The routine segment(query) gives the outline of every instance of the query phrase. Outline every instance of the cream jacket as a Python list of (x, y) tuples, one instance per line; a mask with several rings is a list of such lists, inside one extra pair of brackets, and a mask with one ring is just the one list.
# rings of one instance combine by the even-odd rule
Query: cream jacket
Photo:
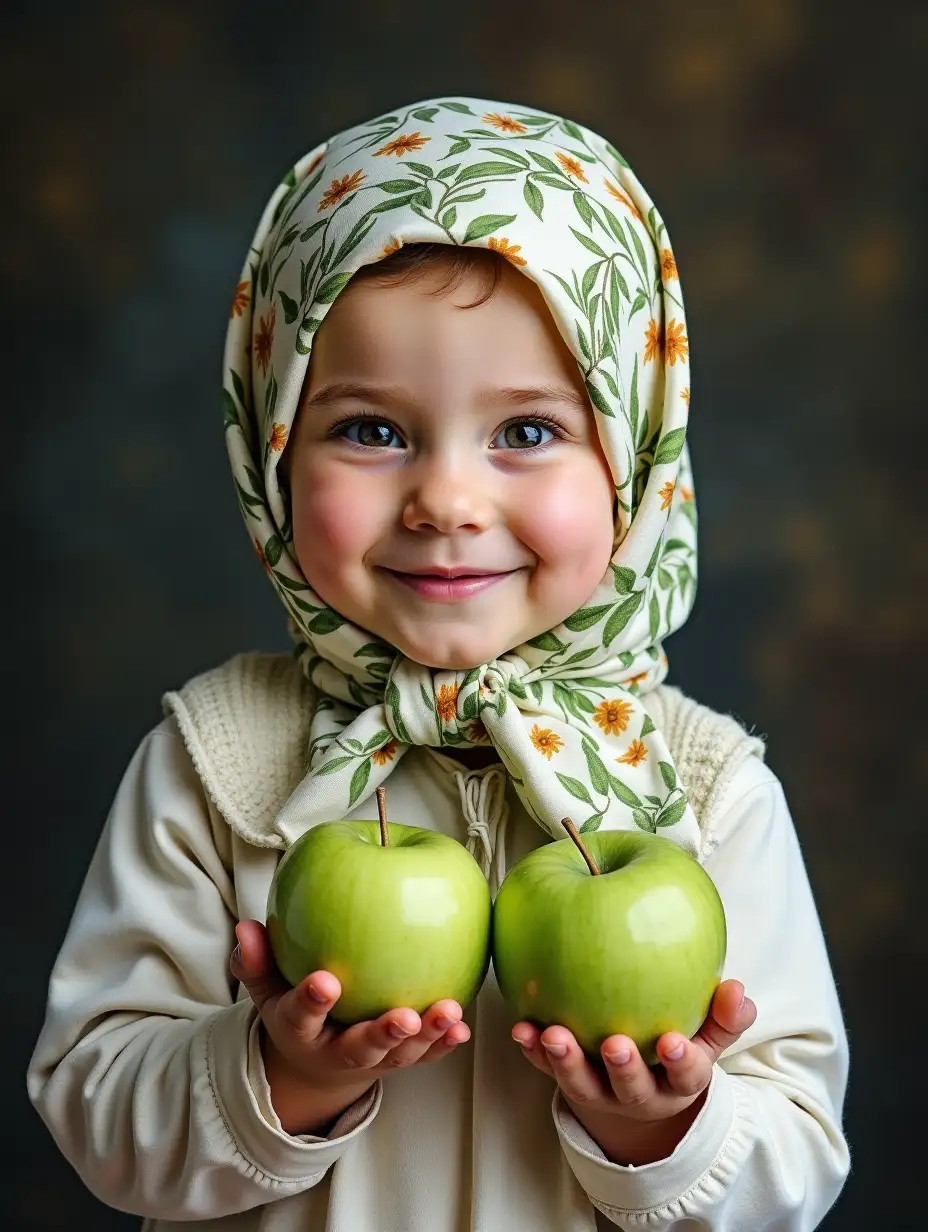
[[(704, 862), (723, 899), (731, 934), (725, 975), (742, 980), (758, 1006), (757, 1022), (716, 1064), (708, 1100), (672, 1156), (638, 1169), (611, 1164), (509, 1037), (510, 1022), (491, 974), (467, 1016), (473, 1040), (439, 1065), (397, 1071), (344, 1114), (327, 1139), (283, 1133), (269, 1098), (251, 1003), (228, 974), (235, 922), (264, 917), (267, 893), (281, 849), (270, 822), (302, 774), (310, 696), (301, 677), (285, 656), (243, 655), (166, 698), (167, 717), (141, 744), (126, 773), (101, 837), (50, 981), (47, 1018), (28, 1071), (29, 1094), (65, 1156), (100, 1201), (143, 1217), (147, 1232), (162, 1232), (180, 1222), (198, 1232), (583, 1232), (608, 1228), (727, 1232), (802, 1232), (817, 1226), (840, 1191), (850, 1163), (840, 1121), (848, 1067), (847, 1041), (827, 952), (795, 831), (779, 782), (762, 762), (762, 745), (734, 724), (665, 687), (648, 696), (700, 820)], [(474, 772), (430, 749), (413, 749), (390, 778), (391, 812), (407, 822), (441, 830), (469, 844), (496, 889), (506, 868), (544, 839), (496, 768)], [(352, 816), (373, 816), (368, 803)]]

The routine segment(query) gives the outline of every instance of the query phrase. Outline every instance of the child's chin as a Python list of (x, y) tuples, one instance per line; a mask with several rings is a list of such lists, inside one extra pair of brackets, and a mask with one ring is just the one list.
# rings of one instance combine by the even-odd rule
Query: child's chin
[(512, 647), (508, 645), (501, 645), (498, 641), (481, 643), (474, 640), (444, 643), (433, 637), (412, 642), (405, 646), (398, 647), (407, 658), (433, 670), (452, 671), (468, 671), (500, 657)]

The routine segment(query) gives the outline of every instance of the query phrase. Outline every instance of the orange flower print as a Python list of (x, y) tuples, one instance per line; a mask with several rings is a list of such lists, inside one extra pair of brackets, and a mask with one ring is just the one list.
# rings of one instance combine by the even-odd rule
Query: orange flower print
[(580, 161), (576, 157), (570, 156), (558, 151), (556, 155), (557, 160), (565, 172), (583, 183), (589, 182)]
[(370, 759), (379, 766), (383, 766), (387, 764), (395, 758), (397, 750), (397, 746), (394, 741), (390, 741), (380, 749), (373, 752)]
[(660, 356), (663, 350), (664, 341), (659, 324), (655, 319), (651, 318), (645, 331), (645, 343), (644, 364), (651, 362)]
[(694, 492), (685, 486), (681, 488), (681, 495), (684, 502), (691, 502), (694, 498)]
[(526, 259), (518, 255), (521, 250), (521, 245), (510, 245), (506, 237), (491, 237), (488, 242), (488, 247), (492, 250), (498, 253), (516, 266), (525, 266), (527, 263)]
[(423, 136), (418, 131), (408, 134), (402, 134), (390, 141), (380, 149), (375, 152), (375, 156), (390, 155), (401, 157), (410, 152), (420, 150), (432, 138)]
[(681, 398), (685, 403), (688, 409), (690, 406), (690, 387), (688, 386), (681, 391)]
[(674, 256), (672, 252), (669, 248), (664, 248), (661, 253), (661, 273), (663, 281), (670, 281), (678, 278), (678, 272)]
[(258, 557), (265, 572), (270, 576), (271, 570), (264, 551), (263, 547), (258, 539), (256, 537), (253, 541), (256, 554)]
[(676, 486), (674, 482), (668, 480), (659, 491), (659, 494), (662, 499), (661, 510), (665, 511), (670, 508)]
[(648, 678), (648, 672), (642, 672), (629, 679), (627, 683), (629, 687), (635, 687), (639, 685)]
[(288, 429), (284, 424), (278, 423), (273, 423), (271, 435), (269, 442), (269, 447), (272, 452), (281, 452), (285, 447), (288, 437)]
[(627, 727), (634, 708), (631, 704), (619, 699), (602, 701), (594, 713), (593, 718), (599, 727), (608, 735), (618, 735), (625, 731)]
[(483, 122), (489, 124), (503, 132), (513, 134), (523, 134), (528, 131), (527, 126), (513, 119), (507, 115), (503, 115), (498, 113), (488, 113), (482, 117)]
[(382, 257), (387, 257), (400, 250), (403, 245), (402, 240), (394, 239), (382, 249)]
[(270, 312), (266, 318), (262, 316), (259, 320), (259, 327), (253, 342), (255, 359), (262, 371), (262, 375), (266, 377), (273, 344), (276, 319), (276, 306), (272, 305)]
[(466, 738), (473, 744), (482, 744), (489, 742), (489, 737), (484, 724), (481, 720), (474, 720), (466, 730)]
[(248, 305), (250, 301), (250, 282), (246, 280), (238, 283), (230, 307), (230, 319), (237, 316), (241, 316), (244, 310)]
[(615, 759), (617, 763), (628, 765), (633, 767), (637, 766), (647, 758), (647, 751), (646, 747), (642, 741), (638, 739), (633, 739), (627, 751), (620, 757)]
[(342, 201), (347, 196), (356, 190), (366, 177), (364, 171), (358, 170), (339, 179), (333, 179), (329, 187), (323, 195), (317, 207), (317, 212), (321, 213)]
[(604, 180), (604, 184), (607, 190), (613, 198), (625, 206), (637, 219), (643, 223), (642, 215), (637, 207), (626, 194), (619, 189), (608, 180)]
[(550, 762), (552, 756), (560, 752), (564, 742), (556, 733), (549, 729), (540, 727), (536, 724), (531, 728), (530, 738), (536, 750), (540, 753)]
[(325, 157), (325, 151), (321, 152), (315, 157), (303, 173), (304, 178), (309, 178), (318, 167)]
[(443, 722), (450, 723), (455, 719), (457, 708), (457, 698), (459, 689), (457, 684), (441, 685), (436, 701), (436, 711)]
[(672, 318), (667, 327), (665, 342), (666, 357), (669, 364), (674, 367), (678, 359), (682, 362), (688, 354), (688, 340), (684, 332), (685, 328), (682, 323), (678, 324)]

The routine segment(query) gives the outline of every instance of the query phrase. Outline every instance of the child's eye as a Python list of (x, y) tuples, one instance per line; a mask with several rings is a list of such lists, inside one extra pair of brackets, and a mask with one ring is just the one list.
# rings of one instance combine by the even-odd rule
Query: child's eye
[(492, 442), (491, 448), (528, 449), (548, 444), (556, 438), (552, 428), (537, 420), (513, 422), (502, 428)]
[(364, 447), (387, 448), (401, 448), (405, 445), (395, 428), (386, 421), (364, 418), (350, 421), (336, 426), (336, 433), (353, 443)]

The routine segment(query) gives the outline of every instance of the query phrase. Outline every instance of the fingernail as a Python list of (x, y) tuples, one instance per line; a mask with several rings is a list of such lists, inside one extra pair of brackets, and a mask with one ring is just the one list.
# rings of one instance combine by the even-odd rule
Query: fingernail
[(238, 963), (241, 961), (241, 946), (237, 944), (234, 949), (231, 956), (233, 962)]
[(441, 1015), (435, 1019), (436, 1026), (441, 1030), (447, 1030), (456, 1024), (458, 1020), (446, 1015)]
[(621, 1047), (615, 1050), (604, 1053), (605, 1058), (608, 1063), (616, 1065), (622, 1065), (627, 1063), (631, 1057), (631, 1050), (627, 1047)]
[(413, 1033), (399, 1024), (395, 1023), (391, 1023), (388, 1029), (388, 1032), (393, 1038), (400, 1039), (408, 1038)]
[(746, 1002), (746, 994), (743, 989), (741, 998), (738, 1009), (739, 1012), (744, 1009)]
[(680, 1060), (683, 1056), (685, 1051), (685, 1044), (681, 1043), (672, 1049), (668, 1050), (664, 1053), (665, 1058), (672, 1061)]
[(562, 1058), (566, 1055), (568, 1050), (566, 1045), (560, 1044), (543, 1044), (544, 1048), (549, 1055), (556, 1058)]
[(329, 998), (323, 994), (310, 983), (307, 990), (310, 998), (315, 1002), (319, 1004), (325, 1004)]

